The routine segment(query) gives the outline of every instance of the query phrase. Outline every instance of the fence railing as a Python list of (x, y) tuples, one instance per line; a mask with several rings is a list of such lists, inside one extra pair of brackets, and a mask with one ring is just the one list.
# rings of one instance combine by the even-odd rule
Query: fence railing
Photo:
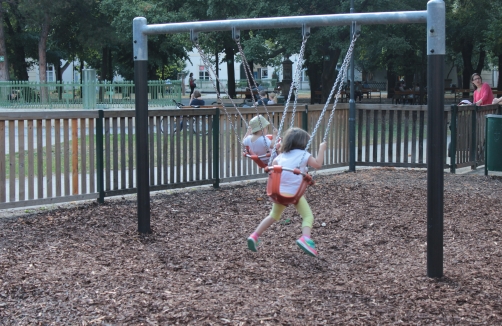
[(485, 115), (490, 114), (502, 114), (501, 108), (497, 105), (477, 106), (473, 105), (463, 106), (451, 105), (451, 131), (452, 137), (451, 142), (448, 146), (448, 155), (454, 163), (450, 164), (451, 173), (455, 173), (456, 168), (460, 168), (470, 166), (473, 168), (484, 164), (485, 154), (485, 136), (486, 122)]
[[(82, 110), (34, 112), (26, 111), (0, 112), (0, 157), (4, 158), (0, 163), (0, 209), (90, 199), (102, 201), (104, 197), (136, 192), (136, 151), (135, 110)], [(151, 190), (169, 189), (264, 177), (263, 171), (251, 160), (242, 156), (241, 140), (246, 131), (246, 124), (257, 112), (252, 108), (240, 108), (243, 120), (235, 109), (227, 108), (226, 113), (217, 108), (204, 109), (167, 109), (149, 110), (149, 179)], [(356, 122), (356, 166), (426, 167), (427, 121), (426, 108), (421, 106), (366, 105), (357, 109)], [(484, 114), (493, 113), (499, 108), (495, 106), (478, 107), (445, 108), (445, 151), (450, 140), (454, 140), (452, 163), (447, 157), (445, 165), (454, 171), (457, 167), (480, 164), (484, 156)], [(328, 144), (323, 168), (343, 167), (349, 164), (348, 104), (338, 104), (326, 140)], [(312, 131), (321, 115), (323, 105), (297, 107), (293, 125)], [(330, 110), (320, 124), (311, 146), (311, 152), (315, 154), (325, 134)], [(278, 128), (283, 115), (283, 107), (269, 106), (270, 123)], [(284, 118), (286, 129), (291, 123), (292, 115), (289, 111)], [(446, 127), (451, 121), (452, 129)]]
[[(135, 104), (135, 92), (134, 83), (130, 81), (116, 82), (109, 82), (75, 83), (71, 82), (63, 83), (48, 83), (17, 81), (0, 82), (0, 107), (12, 109), (19, 108), (49, 109), (58, 108), (88, 109), (111, 108), (133, 108)], [(179, 102), (181, 101), (181, 81), (170, 81), (167, 85), (165, 81), (148, 81), (148, 103), (150, 107), (167, 107), (174, 106), (173, 99)]]
[(376, 107), (362, 108), (358, 110), (357, 121), (357, 137), (356, 165), (365, 166), (385, 166), (408, 167), (426, 167), (426, 135), (427, 121), (426, 117), (427, 107), (421, 106), (382, 106)]

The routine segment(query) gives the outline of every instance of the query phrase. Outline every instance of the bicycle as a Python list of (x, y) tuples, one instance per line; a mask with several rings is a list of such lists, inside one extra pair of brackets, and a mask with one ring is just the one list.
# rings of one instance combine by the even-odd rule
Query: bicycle
[[(197, 121), (195, 117), (192, 117), (192, 129), (193, 133), (197, 134), (198, 132), (196, 124)], [(183, 104), (178, 102), (177, 101), (173, 99), (172, 101), (176, 104), (177, 109), (181, 109), (183, 106)], [(164, 125), (163, 121), (164, 117), (161, 117), (160, 122), (160, 130), (163, 134), (164, 133), (163, 126)], [(180, 122), (180, 130), (182, 131), (184, 130), (183, 125), (183, 119)], [(203, 129), (202, 128), (202, 122), (199, 122), (199, 130)], [(177, 128), (175, 127), (173, 131), (173, 133), (177, 133)], [(185, 127), (188, 131), (188, 124), (189, 126), (188, 122)], [(194, 108), (198, 108), (200, 106), (193, 106)], [(175, 123), (176, 121), (176, 116), (174, 119)], [(183, 118), (184, 117), (182, 115), (181, 118)]]

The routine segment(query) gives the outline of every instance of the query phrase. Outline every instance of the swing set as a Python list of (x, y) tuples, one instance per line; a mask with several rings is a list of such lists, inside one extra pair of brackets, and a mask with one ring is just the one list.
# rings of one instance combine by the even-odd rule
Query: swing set
[[(253, 160), (260, 168), (264, 168), (269, 175), (267, 186), (267, 195), (275, 202), (287, 206), (291, 204), (297, 204), (309, 185), (314, 185), (313, 177), (307, 172), (301, 172), (300, 168), (301, 164), (322, 121), (335, 91), (336, 94), (333, 106), (322, 141), (325, 142), (329, 134), (329, 130), (333, 119), (337, 103), (339, 99), (349, 64), (353, 51), (355, 42), (359, 34), (355, 32), (339, 72), (307, 145), (304, 150), (304, 154), (295, 169), (291, 169), (276, 165), (272, 166), (273, 160), (277, 154), (277, 141), (273, 144), (271, 153), (265, 136), (272, 140), (272, 135), (265, 135), (261, 119), (258, 119), (260, 127), (262, 131), (263, 143), (267, 150), (266, 154), (258, 155), (252, 152), (249, 147), (244, 145), (239, 136), (234, 123), (230, 123), (239, 142), (243, 148), (243, 155)], [(284, 110), (277, 134), (279, 139), (284, 126), (285, 118), (288, 112), (290, 102), (294, 91), (294, 100), (290, 128), (294, 127), (294, 117), (296, 112), (299, 86), (301, 71), (304, 61), (305, 46), (310, 35), (310, 30), (307, 26), (302, 28), (303, 38), (293, 80), (285, 103)], [(217, 102), (222, 103), (221, 97), (214, 80), (217, 82), (231, 100), (232, 104), (248, 128), (248, 123), (244, 118), (238, 107), (228, 94), (224, 84), (220, 81), (207, 57), (199, 45), (197, 35), (193, 33), (191, 35), (194, 45), (197, 49), (203, 61), (217, 95)], [(283, 171), (287, 173), (293, 173), (297, 175), (302, 175), (302, 181), (300, 186), (294, 195), (285, 195), (280, 193), (280, 184)], [(240, 42), (240, 33), (233, 29), (233, 37), (237, 44), (243, 62), (249, 89), (258, 88), (254, 78)], [(264, 101), (261, 101), (263, 105), (269, 121), (271, 121), (270, 114)], [(225, 106), (220, 104), (224, 110), (230, 122), (232, 119)], [(259, 115), (257, 101), (253, 97), (254, 105), (258, 117)], [(275, 132), (275, 126), (272, 124)]]
[[(427, 190), (427, 276), (440, 278), (443, 274), (443, 212), (444, 202), (443, 198), (444, 186), (443, 165), (445, 153), (444, 148), (445, 138), (443, 109), (444, 111), (444, 98), (442, 92), (444, 87), (445, 31), (445, 4), (443, 0), (429, 0), (425, 11), (354, 13), (352, 8), (350, 14), (339, 14), (238, 19), (159, 24), (148, 25), (145, 17), (136, 17), (133, 21), (133, 48), (135, 79), (136, 133), (136, 148), (137, 164), (136, 173), (138, 228), (139, 233), (150, 233), (150, 199), (148, 145), (148, 88), (147, 84), (148, 66), (148, 35), (190, 32), (192, 41), (198, 32), (229, 31), (235, 33), (241, 30), (261, 29), (296, 28), (300, 27), (305, 31), (312, 27), (352, 25), (356, 22), (360, 25), (383, 24), (426, 23), (428, 64), (427, 85), (430, 90), (428, 105), (427, 152), (427, 171), (428, 175)], [(355, 108), (353, 93), (350, 100), (349, 131), (351, 140), (349, 144), (351, 166), (355, 166)], [(273, 175), (279, 174), (286, 170), (281, 167), (267, 166), (266, 169)], [(270, 193), (278, 193), (276, 177), (272, 177)], [(308, 184), (312, 182), (311, 178), (304, 176), (304, 183)], [(269, 162), (273, 161), (275, 149), (274, 145)], [(278, 201), (285, 202), (286, 198), (276, 197)], [(280, 132), (283, 124), (284, 115), (281, 121)], [(317, 131), (319, 120), (313, 133)], [(311, 137), (305, 151), (310, 146)], [(299, 173), (295, 168), (291, 173)], [(291, 87), (290, 92), (294, 91), (296, 87)]]

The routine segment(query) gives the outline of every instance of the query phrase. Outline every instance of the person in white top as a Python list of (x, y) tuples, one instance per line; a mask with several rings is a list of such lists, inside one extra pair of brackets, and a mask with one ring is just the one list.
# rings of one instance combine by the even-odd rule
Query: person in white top
[(273, 105), (277, 104), (276, 99), (276, 93), (273, 92), (269, 94), (269, 102), (268, 100), (267, 105)]
[[(267, 137), (266, 137), (268, 130), (269, 123), (262, 115), (258, 115), (250, 120), (248, 129), (246, 134), (242, 142), (247, 149), (249, 153), (259, 156), (266, 154), (272, 147), (275, 142), (275, 139), (277, 135), (277, 130), (274, 130), (271, 140)], [(259, 159), (268, 165), (269, 157), (263, 157)]]
[[(274, 159), (273, 164), (294, 169), (299, 167), (302, 172), (308, 172), (307, 166), (317, 169), (323, 166), (324, 155), (326, 148), (326, 143), (322, 142), (319, 147), (317, 158), (312, 157), (305, 149), (310, 137), (308, 133), (302, 129), (298, 128), (291, 128), (286, 132), (281, 144), (281, 153)], [(296, 242), (298, 246), (308, 254), (315, 257), (317, 253), (314, 242), (311, 238), (311, 234), (314, 218), (309, 205), (303, 195), (295, 206), (302, 219), (302, 235)], [(270, 214), (264, 219), (261, 222), (253, 233), (247, 238), (248, 247), (251, 251), (258, 252), (258, 239), (274, 222), (279, 221), (286, 206), (274, 202)], [(294, 195), (297, 191), (302, 181), (303, 176), (295, 174), (291, 172), (283, 170), (281, 177), (280, 192), (285, 195)]]

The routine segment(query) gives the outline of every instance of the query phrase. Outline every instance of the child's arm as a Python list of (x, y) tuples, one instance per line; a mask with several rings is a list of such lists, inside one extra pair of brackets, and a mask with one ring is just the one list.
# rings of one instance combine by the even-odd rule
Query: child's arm
[(273, 134), (270, 144), (270, 148), (272, 149), (276, 141), (277, 136), (278, 132), (278, 130), (274, 130), (273, 133)]
[(311, 155), (308, 160), (307, 164), (313, 168), (315, 169), (319, 169), (323, 165), (324, 155), (326, 148), (326, 142), (322, 142), (319, 147), (318, 154), (317, 152), (317, 157), (315, 158)]

